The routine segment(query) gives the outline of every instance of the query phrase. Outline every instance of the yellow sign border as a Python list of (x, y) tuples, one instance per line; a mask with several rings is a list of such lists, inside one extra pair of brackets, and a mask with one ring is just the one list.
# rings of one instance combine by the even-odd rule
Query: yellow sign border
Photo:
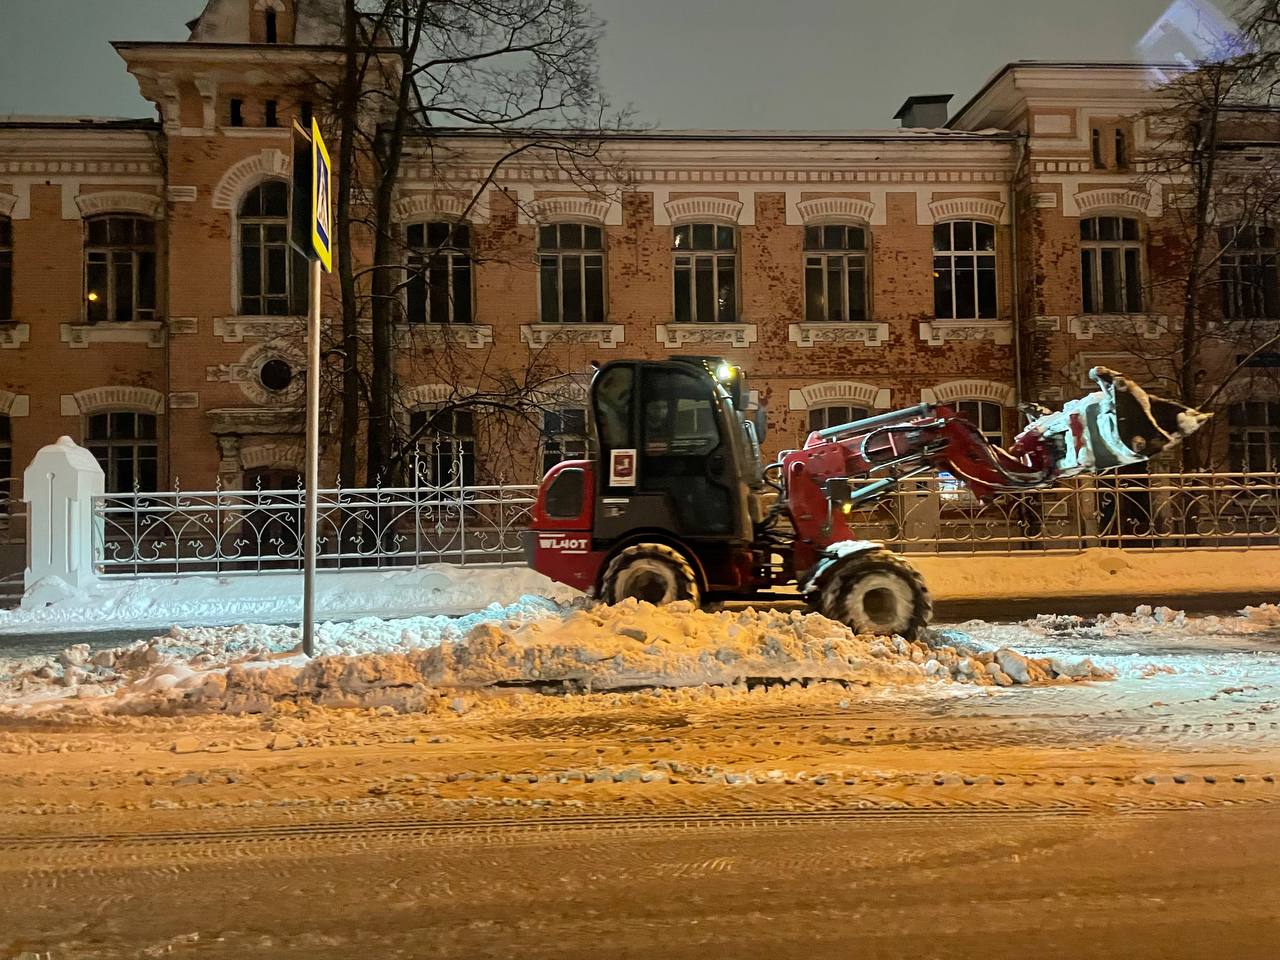
[[(311, 123), (312, 148), (311, 152), (312, 168), (311, 225), (312, 245), (319, 261), (326, 272), (332, 272), (332, 229), (333, 225), (331, 185), (332, 167), (329, 153), (324, 142), (316, 120), (313, 116)], [(321, 159), (325, 173), (325, 195), (330, 199), (328, 215), (329, 234), (327, 238), (322, 236), (318, 227), (319, 223), (320, 171)]]

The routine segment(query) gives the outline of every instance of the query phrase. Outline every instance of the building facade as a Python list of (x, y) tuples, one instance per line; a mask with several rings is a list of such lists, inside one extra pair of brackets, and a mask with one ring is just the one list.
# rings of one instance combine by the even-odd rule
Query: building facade
[[(446, 436), (463, 445), (465, 478), (532, 480), (546, 463), (585, 450), (584, 390), (593, 361), (686, 354), (722, 354), (747, 370), (755, 401), (768, 408), (768, 451), (796, 445), (811, 428), (929, 399), (954, 403), (992, 437), (1012, 437), (1021, 401), (1052, 403), (1086, 391), (1088, 368), (1103, 363), (1149, 381), (1144, 362), (1177, 335), (1178, 287), (1158, 280), (1176, 272), (1177, 185), (1150, 174), (1140, 159), (1152, 148), (1149, 72), (1141, 66), (1019, 63), (1004, 68), (948, 121), (943, 97), (912, 98), (900, 113), (901, 129), (868, 132), (664, 131), (610, 136), (608, 186), (584, 184), (537, 157), (505, 163), (479, 188), (505, 142), (466, 132), (411, 145), (395, 207), (405, 252), (397, 359), (397, 411), (408, 435)], [(300, 466), (304, 266), (287, 245), (291, 120), (325, 108), (299, 93), (301, 79), (334, 67), (332, 21), (288, 0), (211, 0), (185, 43), (116, 43), (124, 64), (156, 107), (158, 120), (7, 119), (0, 123), (0, 477), (18, 474), (39, 447), (67, 434), (100, 457), (111, 489), (293, 484)], [(1273, 466), (1280, 451), (1280, 394), (1265, 371), (1240, 379), (1229, 401), (1239, 408), (1217, 443), (1241, 466)], [(529, 379), (535, 369), (556, 379), (532, 437), (516, 442), (493, 426), (482, 404), (458, 409), (452, 400)], [(1262, 249), (1250, 284), (1274, 284), (1274, 251)], [(327, 284), (325, 316), (332, 330), (336, 288)], [(328, 473), (336, 459), (329, 430)]]

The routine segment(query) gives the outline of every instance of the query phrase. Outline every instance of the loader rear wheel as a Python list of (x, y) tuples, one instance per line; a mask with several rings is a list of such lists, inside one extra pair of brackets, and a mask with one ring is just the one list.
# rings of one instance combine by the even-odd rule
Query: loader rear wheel
[(688, 561), (676, 550), (663, 544), (643, 543), (630, 546), (619, 552), (608, 564), (603, 577), (602, 598), (608, 603), (617, 603), (629, 597), (656, 605), (662, 605), (678, 601), (691, 601), (695, 607), (700, 605), (700, 591), (696, 575)]
[(932, 616), (932, 600), (920, 574), (902, 558), (888, 550), (874, 550), (840, 560), (828, 574), (820, 595), (822, 613), (830, 618), (844, 623), (860, 634), (898, 635), (908, 640), (917, 640)]

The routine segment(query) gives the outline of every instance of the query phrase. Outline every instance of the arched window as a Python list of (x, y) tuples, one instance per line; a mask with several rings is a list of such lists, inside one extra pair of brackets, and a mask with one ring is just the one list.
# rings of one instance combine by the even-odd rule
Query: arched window
[(414, 480), (441, 486), (473, 486), (476, 480), (476, 435), (474, 411), (470, 409), (446, 406), (424, 407), (410, 413), (409, 424), (410, 434), (418, 448), (419, 462), (419, 476)]
[(1138, 223), (1135, 219), (1118, 216), (1102, 216), (1080, 220), (1081, 250), (1082, 309), (1085, 314), (1108, 314), (1137, 313), (1142, 311), (1141, 243)]
[(545, 323), (603, 323), (605, 319), (604, 248), (603, 229), (598, 226), (575, 223), (559, 223), (540, 226), (538, 233), (540, 304), (540, 322)]
[(12, 222), (7, 216), (0, 216), (0, 320), (12, 320), (13, 258)]
[(867, 250), (866, 233), (862, 227), (847, 225), (823, 225), (805, 227), (805, 287), (806, 321), (861, 321), (867, 319)]
[(737, 322), (737, 256), (736, 229), (732, 226), (709, 223), (692, 223), (675, 226), (673, 235), (674, 265), (674, 318), (676, 322), (710, 323), (715, 322)]
[(464, 223), (439, 221), (409, 225), (406, 231), (408, 281), (406, 295), (406, 310), (408, 323), (470, 323), (472, 319), (472, 286), (469, 226)]
[(264, 12), (264, 33), (265, 43), (270, 44), (274, 44), (278, 43), (277, 11), (273, 8), (267, 8)]
[(85, 444), (101, 466), (105, 475), (106, 492), (125, 493), (135, 490), (149, 492), (157, 490), (158, 453), (156, 417), (151, 414), (128, 411), (110, 411), (90, 414), (86, 417)]
[(156, 319), (156, 255), (154, 222), (146, 217), (131, 215), (107, 214), (88, 218), (85, 222), (84, 274), (86, 319), (89, 323), (108, 322), (149, 321)]
[(808, 424), (810, 433), (862, 419), (868, 416), (870, 412), (867, 408), (849, 405), (831, 405), (808, 409)]
[(933, 275), (934, 281), (935, 317), (939, 319), (969, 320), (998, 318), (995, 227), (990, 223), (967, 220), (955, 220), (935, 224), (933, 241), (934, 259)]
[(987, 440), (998, 445), (1003, 443), (1003, 407), (996, 402), (983, 400), (961, 400), (950, 404), (959, 414), (969, 420), (982, 434)]
[(1280, 251), (1277, 247), (1276, 231), (1271, 227), (1234, 226), (1221, 229), (1219, 233), (1222, 250), (1219, 272), (1223, 319), (1259, 319), (1280, 317), (1280, 286), (1277, 282), (1277, 261)]
[(240, 262), (240, 313), (244, 315), (262, 315), (283, 316), (305, 314), (307, 302), (307, 265), (303, 256), (291, 247), (288, 241), (289, 217), (289, 186), (282, 180), (268, 180), (251, 190), (242, 200), (239, 210)]
[(1280, 400), (1250, 400), (1233, 404), (1228, 410), (1229, 442), (1229, 460), (1232, 471), (1269, 472), (1280, 470)]

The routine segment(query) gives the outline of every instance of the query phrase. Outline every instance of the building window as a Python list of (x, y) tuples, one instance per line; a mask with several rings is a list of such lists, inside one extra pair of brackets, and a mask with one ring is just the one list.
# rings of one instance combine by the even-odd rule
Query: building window
[(735, 227), (704, 223), (695, 223), (674, 227), (674, 321), (694, 323), (737, 322), (737, 257), (736, 232)]
[(13, 458), (11, 420), (8, 415), (0, 415), (0, 517), (6, 516), (9, 512), (9, 505), (13, 490)]
[(472, 289), (469, 227), (466, 223), (444, 222), (411, 224), (406, 231), (408, 282), (406, 296), (407, 320), (411, 323), (469, 323), (472, 319)]
[(1280, 470), (1280, 401), (1246, 401), (1234, 404), (1228, 409), (1229, 443), (1229, 461), (1232, 471), (1249, 472), (1272, 472)]
[(602, 227), (573, 223), (542, 225), (537, 236), (540, 274), (540, 318), (542, 323), (603, 323), (605, 319), (604, 240)]
[(305, 314), (307, 302), (307, 265), (305, 259), (288, 242), (289, 216), (289, 187), (284, 181), (272, 180), (261, 184), (246, 195), (239, 209), (240, 251), (240, 312), (244, 315), (295, 316)]
[(86, 219), (85, 282), (86, 315), (88, 323), (135, 321), (150, 321), (156, 319), (156, 259), (154, 222), (148, 218), (122, 215), (105, 215)]
[(1114, 132), (1114, 153), (1115, 165), (1117, 169), (1125, 169), (1128, 165), (1128, 160), (1127, 137), (1125, 130), (1121, 128), (1117, 128)]
[(229, 122), (231, 127), (240, 127), (244, 126), (243, 108), (243, 100), (238, 98), (231, 98), (229, 101)]
[(951, 405), (956, 412), (974, 425), (989, 442), (998, 445), (1003, 444), (1003, 407), (996, 402), (976, 400), (961, 400)]
[(1107, 169), (1124, 170), (1129, 166), (1129, 133), (1127, 124), (1114, 125), (1108, 124), (1091, 128), (1091, 159), (1093, 168), (1099, 170)]
[(1081, 246), (1082, 306), (1085, 314), (1113, 314), (1142, 312), (1141, 272), (1141, 250), (1138, 221), (1114, 215), (1081, 220)]
[(452, 407), (424, 408), (410, 413), (409, 429), (418, 452), (417, 482), (441, 486), (471, 486), (475, 484), (476, 454), (475, 418), (472, 410)]
[(104, 470), (106, 492), (125, 493), (136, 490), (148, 492), (157, 490), (158, 453), (156, 417), (150, 414), (131, 412), (109, 412), (88, 415), (86, 445)]
[(998, 315), (994, 224), (959, 219), (934, 225), (934, 293), (936, 318), (961, 320), (996, 319)]
[(556, 464), (566, 460), (582, 460), (588, 457), (587, 409), (578, 407), (566, 407), (556, 410), (544, 411), (542, 434), (542, 470), (544, 474)]
[(1267, 227), (1227, 227), (1219, 231), (1222, 252), (1219, 269), (1222, 313), (1225, 320), (1273, 318), (1280, 316), (1280, 289), (1277, 282), (1277, 243), (1275, 230)]
[(265, 101), (264, 110), (264, 125), (267, 127), (276, 127), (279, 125), (278, 120), (278, 110), (277, 101), (273, 99), (269, 99)]
[(1105, 165), (1102, 148), (1102, 133), (1101, 129), (1096, 127), (1091, 129), (1091, 156), (1094, 169), (1104, 169)]
[(813, 408), (808, 411), (809, 433), (845, 424), (867, 417), (870, 413), (867, 408), (849, 405), (833, 405), (817, 408)]
[(277, 14), (276, 10), (268, 8), (264, 13), (265, 41), (268, 44), (274, 44), (278, 43), (278, 33)]
[(13, 286), (13, 255), (12, 222), (8, 217), (0, 216), (0, 320), (10, 320), (13, 316), (12, 294)]
[(865, 231), (859, 226), (825, 225), (805, 227), (805, 283), (806, 317), (807, 321), (861, 321), (867, 319), (867, 248)]

